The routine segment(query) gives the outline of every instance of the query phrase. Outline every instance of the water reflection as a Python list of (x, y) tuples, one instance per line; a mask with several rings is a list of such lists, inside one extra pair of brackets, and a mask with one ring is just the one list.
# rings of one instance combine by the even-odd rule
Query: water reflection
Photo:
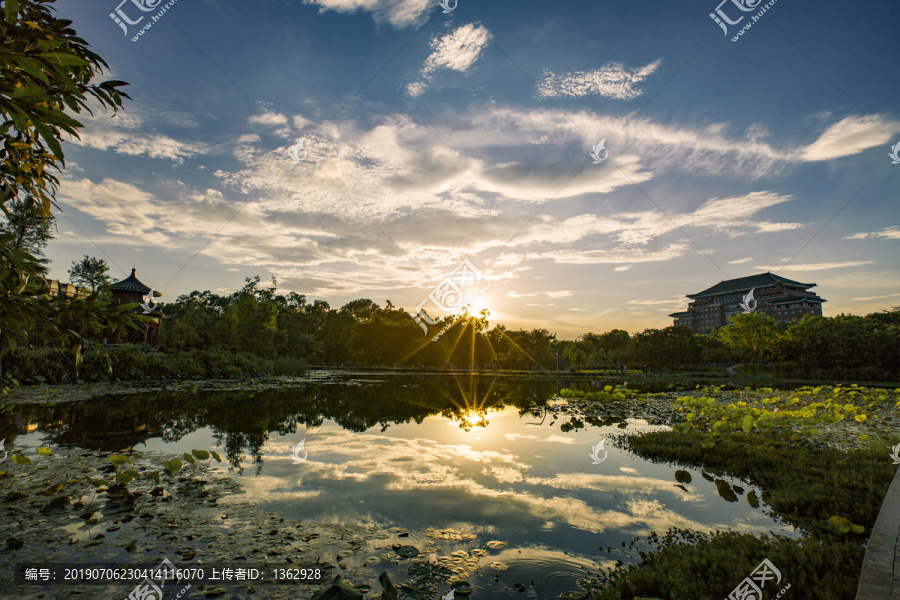
[[(658, 428), (644, 420), (615, 417), (600, 419), (570, 417), (552, 409), (559, 381), (540, 379), (384, 376), (307, 385), (299, 388), (246, 392), (145, 394), (47, 406), (19, 406), (0, 415), (0, 440), (71, 445), (102, 451), (153, 450), (179, 454), (194, 448), (219, 448), (246, 492), (240, 499), (250, 499), (289, 518), (316, 522), (373, 524), (385, 529), (400, 527), (410, 532), (408, 543), (421, 549), (440, 540), (436, 556), (465, 551), (473, 562), (489, 539), (508, 543), (501, 553), (477, 558), (478, 569), (469, 582), (492, 590), (493, 598), (515, 593), (513, 583), (529, 584), (540, 598), (575, 589), (576, 577), (613, 564), (598, 548), (617, 547), (632, 537), (677, 527), (706, 531), (731, 528), (746, 532), (788, 531), (747, 501), (725, 502), (715, 483), (705, 480), (697, 470), (675, 481), (675, 466), (655, 464), (625, 452), (614, 442), (622, 434)], [(397, 564), (356, 555), (342, 558), (350, 572), (375, 574), (385, 569), (401, 581), (405, 574)], [(609, 458), (596, 465), (589, 455), (592, 447), (605, 438)], [(299, 465), (291, 459), (291, 449), (304, 438), (309, 457)]]

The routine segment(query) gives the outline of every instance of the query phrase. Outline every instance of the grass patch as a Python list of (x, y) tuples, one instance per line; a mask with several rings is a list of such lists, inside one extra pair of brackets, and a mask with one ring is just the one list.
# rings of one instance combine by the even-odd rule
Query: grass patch
[(743, 479), (763, 489), (762, 500), (773, 509), (772, 515), (819, 538), (827, 538), (835, 533), (827, 521), (833, 516), (841, 516), (865, 528), (866, 533), (870, 532), (895, 471), (887, 452), (878, 446), (847, 452), (826, 448), (810, 447), (800, 436), (733, 433), (717, 438), (710, 449), (702, 447), (712, 436), (707, 433), (692, 430), (685, 432), (652, 432), (628, 438), (629, 449), (656, 462), (668, 462), (702, 468), (713, 474)]
[[(802, 529), (804, 538), (797, 540), (771, 535), (760, 536), (730, 532), (703, 533), (671, 530), (662, 539), (653, 534), (647, 540), (654, 550), (640, 553), (640, 563), (622, 566), (597, 580), (581, 581), (591, 598), (606, 600), (642, 597), (692, 600), (725, 598), (766, 557), (781, 571), (784, 580), (776, 587), (771, 581), (765, 590), (770, 598), (790, 582), (790, 599), (853, 600), (865, 552), (863, 544), (874, 524), (895, 470), (881, 443), (848, 452), (818, 447), (803, 437), (783, 432), (730, 433), (719, 436), (691, 429), (686, 431), (650, 432), (628, 438), (628, 449), (650, 460), (703, 469), (704, 477), (716, 482), (720, 496), (729, 501), (741, 501), (731, 485), (715, 476), (740, 478), (763, 490), (761, 500), (770, 506), (769, 515)], [(746, 500), (752, 504), (757, 501), (748, 494)]]
[(669, 530), (663, 538), (650, 537), (657, 550), (642, 554), (640, 563), (619, 568), (596, 582), (607, 587), (591, 589), (590, 583), (584, 586), (591, 591), (589, 597), (599, 600), (616, 600), (643, 597), (671, 600), (723, 600), (766, 558), (782, 573), (781, 583), (770, 580), (764, 588), (767, 598), (772, 598), (787, 585), (791, 586), (785, 597), (794, 600), (852, 600), (855, 596), (858, 574), (862, 564), (862, 555), (855, 540), (822, 544), (812, 537), (798, 540), (769, 535), (758, 536), (733, 532), (716, 532), (710, 535), (689, 531)]

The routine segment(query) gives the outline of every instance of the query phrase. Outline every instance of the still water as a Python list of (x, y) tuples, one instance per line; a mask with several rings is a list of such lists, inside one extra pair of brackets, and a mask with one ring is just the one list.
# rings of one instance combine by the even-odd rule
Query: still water
[[(753, 509), (743, 496), (730, 502), (719, 496), (716, 485), (690, 468), (691, 482), (681, 486), (675, 479), (676, 465), (656, 464), (621, 449), (622, 435), (667, 428), (635, 417), (601, 426), (580, 423), (574, 428), (570, 417), (553, 410), (558, 387), (591, 385), (546, 379), (396, 375), (337, 377), (288, 389), (240, 392), (155, 393), (55, 405), (19, 406), (3, 417), (3, 433), (23, 444), (72, 446), (100, 451), (153, 451), (179, 455), (195, 448), (216, 450), (225, 458), (217, 473), (238, 480), (245, 493), (234, 497), (298, 522), (364, 525), (403, 536), (402, 543), (422, 552), (415, 558), (440, 563), (465, 578), (475, 591), (472, 597), (509, 598), (517, 597), (552, 598), (578, 589), (577, 580), (627, 558), (622, 547), (633, 538), (673, 527), (705, 531), (732, 529), (740, 532), (795, 534), (766, 514), (766, 505)], [(408, 579), (410, 562), (383, 560), (384, 551), (369, 553), (322, 547), (321, 560), (343, 565), (334, 571), (346, 580), (371, 580), (385, 570), (396, 584)], [(41, 424), (30, 431), (16, 431), (24, 422)], [(747, 494), (755, 487), (740, 483)]]

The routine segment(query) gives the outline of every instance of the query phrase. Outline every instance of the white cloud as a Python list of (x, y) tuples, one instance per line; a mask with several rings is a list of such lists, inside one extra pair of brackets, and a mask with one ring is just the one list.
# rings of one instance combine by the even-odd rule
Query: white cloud
[(807, 161), (822, 161), (856, 154), (873, 147), (890, 142), (894, 134), (900, 131), (900, 122), (892, 120), (882, 115), (872, 115), (868, 117), (860, 116), (851, 116), (829, 126), (814, 143), (797, 150), (798, 160)]
[(891, 226), (875, 232), (863, 232), (854, 234), (846, 237), (845, 239), (871, 239), (875, 238), (896, 239), (900, 239), (900, 226)]
[(377, 23), (387, 23), (396, 28), (405, 28), (422, 21), (427, 10), (433, 9), (435, 3), (428, 0), (304, 0), (304, 3), (319, 6), (321, 13), (331, 9), (337, 12), (350, 13), (360, 10), (370, 12)]
[(655, 72), (661, 63), (661, 59), (642, 67), (629, 69), (620, 63), (611, 62), (598, 69), (561, 74), (555, 74), (547, 70), (538, 85), (537, 92), (538, 97), (578, 97), (590, 95), (598, 95), (614, 99), (629, 100), (640, 96), (643, 92), (637, 85)]
[(866, 297), (852, 298), (851, 301), (867, 301), (883, 299), (896, 297), (900, 297), (900, 293), (894, 293), (896, 294), (883, 295)]
[(95, 110), (95, 116), (83, 115), (80, 119), (84, 126), (79, 132), (80, 138), (69, 138), (70, 143), (99, 150), (110, 151), (125, 155), (165, 159), (181, 165), (185, 159), (200, 155), (207, 154), (209, 150), (206, 144), (199, 142), (184, 142), (155, 131), (154, 124), (167, 122), (165, 115), (157, 115), (150, 111), (131, 110), (127, 113), (121, 111), (113, 118), (101, 110)]
[(657, 299), (635, 300), (631, 300), (627, 302), (628, 304), (641, 305), (648, 305), (671, 304), (680, 304), (684, 302), (684, 298), (680, 296), (672, 299)]
[(427, 84), (423, 82), (411, 82), (405, 86), (405, 92), (409, 97), (415, 98), (421, 95), (427, 88)]
[(840, 268), (847, 268), (873, 264), (875, 261), (848, 261), (846, 262), (814, 263), (800, 264), (793, 264), (777, 266), (757, 266), (756, 269), (763, 271), (770, 271), (774, 272), (781, 271), (813, 271), (826, 270)]
[(746, 258), (738, 259), (733, 261), (729, 261), (728, 265), (729, 264), (744, 264), (744, 263), (752, 261), (753, 259), (752, 257), (748, 257)]
[(421, 95), (436, 72), (443, 69), (465, 73), (477, 61), (492, 38), (491, 34), (486, 27), (478, 24), (470, 23), (456, 29), (451, 33), (433, 38), (431, 42), (432, 52), (425, 60), (420, 72), (425, 81), (412, 82), (406, 86), (406, 93), (413, 98)]
[(540, 216), (510, 242), (511, 246), (550, 242), (561, 243), (571, 243), (595, 235), (609, 236), (626, 247), (644, 245), (678, 228), (701, 227), (725, 232), (733, 236), (739, 235), (744, 228), (758, 232), (775, 231), (800, 228), (801, 224), (783, 223), (773, 223), (754, 219), (756, 214), (769, 207), (792, 200), (792, 196), (784, 196), (769, 192), (753, 192), (743, 196), (736, 196), (722, 199), (714, 198), (708, 200), (691, 212), (679, 214), (670, 211), (668, 218), (659, 211), (625, 212), (603, 217), (592, 214), (586, 214), (559, 221), (546, 216)]
[(458, 28), (449, 34), (433, 39), (431, 43), (433, 50), (432, 54), (427, 58), (422, 68), (423, 75), (429, 75), (440, 69), (448, 69), (460, 72), (466, 72), (476, 61), (492, 38), (491, 34), (484, 26), (470, 23)]

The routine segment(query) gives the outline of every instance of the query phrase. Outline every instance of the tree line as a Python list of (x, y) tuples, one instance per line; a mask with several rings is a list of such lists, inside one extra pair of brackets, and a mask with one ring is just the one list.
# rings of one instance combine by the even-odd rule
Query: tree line
[[(279, 294), (275, 278), (267, 288), (256, 278), (248, 278), (240, 290), (225, 296), (195, 291), (163, 307), (173, 317), (165, 322), (161, 344), (167, 350), (218, 349), (252, 353), (267, 359), (287, 355), (311, 364), (377, 367), (442, 367), (531, 370), (636, 368), (641, 369), (677, 369), (729, 363), (768, 364), (818, 377), (833, 373), (885, 379), (900, 372), (900, 307), (866, 316), (806, 317), (790, 325), (778, 325), (773, 318), (757, 313), (736, 315), (729, 325), (707, 335), (699, 335), (684, 327), (668, 327), (631, 333), (618, 328), (604, 333), (586, 333), (573, 340), (560, 340), (546, 329), (509, 329), (501, 324), (490, 326), (488, 310), (475, 314), (463, 312), (431, 326), (426, 335), (405, 309), (396, 307), (388, 300), (384, 307), (369, 299), (357, 299), (336, 309), (320, 299), (309, 303), (305, 295), (295, 293)], [(435, 341), (434, 334), (445, 328), (445, 322), (452, 325)]]

